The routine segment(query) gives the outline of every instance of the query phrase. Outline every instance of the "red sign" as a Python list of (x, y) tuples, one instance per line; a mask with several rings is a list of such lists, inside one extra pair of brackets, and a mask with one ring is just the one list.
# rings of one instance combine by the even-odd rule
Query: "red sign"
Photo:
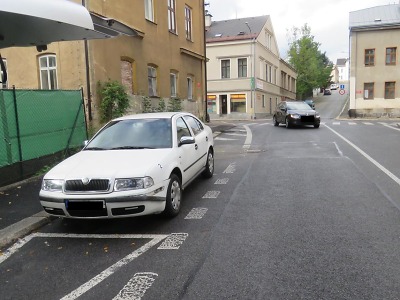
[(344, 89), (340, 89), (339, 92), (340, 95), (344, 95), (345, 94), (345, 90)]

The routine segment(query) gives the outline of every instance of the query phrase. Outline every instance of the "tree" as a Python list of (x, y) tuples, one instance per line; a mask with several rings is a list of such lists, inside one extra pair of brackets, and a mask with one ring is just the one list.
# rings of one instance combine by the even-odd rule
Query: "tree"
[(329, 84), (331, 80), (332, 64), (325, 54), (319, 50), (320, 44), (314, 41), (314, 36), (311, 35), (311, 29), (306, 23), (302, 28), (293, 27), (291, 31), (292, 38), (289, 42), (288, 58), (290, 63), (295, 69), (297, 73), (297, 98), (302, 99), (312, 96), (313, 90), (314, 88), (325, 87)]
[(129, 99), (124, 87), (120, 82), (116, 81), (109, 81), (104, 83), (98, 82), (98, 87), (101, 98), (100, 109), (100, 117), (102, 122), (106, 122), (114, 118), (122, 116), (126, 112), (129, 107)]

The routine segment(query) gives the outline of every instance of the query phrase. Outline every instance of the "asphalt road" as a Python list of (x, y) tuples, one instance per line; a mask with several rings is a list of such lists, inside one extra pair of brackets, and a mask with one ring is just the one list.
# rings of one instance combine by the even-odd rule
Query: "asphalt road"
[(182, 210), (179, 216), (171, 220), (155, 216), (118, 220), (91, 221), (55, 220), (10, 248), (9, 254), (0, 256), (0, 299), (131, 299), (204, 299), (398, 299), (400, 294), (400, 256), (398, 252), (400, 245), (400, 171), (397, 152), (399, 148), (399, 132), (395, 120), (335, 120), (347, 99), (335, 93), (316, 99), (316, 106), (323, 118), (320, 129), (309, 127), (288, 129), (283, 126), (274, 127), (271, 120), (237, 121), (227, 122), (232, 125), (216, 138), (216, 161), (214, 178), (208, 180), (198, 179), (185, 191)]

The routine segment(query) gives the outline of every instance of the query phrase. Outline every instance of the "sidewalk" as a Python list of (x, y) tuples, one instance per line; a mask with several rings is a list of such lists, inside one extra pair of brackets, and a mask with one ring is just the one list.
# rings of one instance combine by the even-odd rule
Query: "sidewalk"
[[(45, 224), (51, 221), (52, 217), (43, 211), (39, 201), (39, 194), (42, 176), (38, 176), (10, 185), (4, 187), (0, 187), (0, 249), (4, 248), (20, 238), (39, 228)], [(235, 126), (230, 120), (221, 121), (220, 120), (207, 123), (213, 130), (215, 136)]]

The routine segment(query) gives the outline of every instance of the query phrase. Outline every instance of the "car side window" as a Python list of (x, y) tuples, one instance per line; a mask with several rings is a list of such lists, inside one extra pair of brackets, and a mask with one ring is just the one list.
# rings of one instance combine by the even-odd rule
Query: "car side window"
[(182, 118), (178, 118), (176, 122), (177, 134), (177, 139), (178, 145), (180, 140), (183, 136), (191, 136), (190, 131), (185, 122)]
[(195, 136), (196, 135), (197, 135), (204, 129), (200, 121), (195, 118), (191, 116), (184, 116), (185, 121), (186, 121), (191, 128)]

